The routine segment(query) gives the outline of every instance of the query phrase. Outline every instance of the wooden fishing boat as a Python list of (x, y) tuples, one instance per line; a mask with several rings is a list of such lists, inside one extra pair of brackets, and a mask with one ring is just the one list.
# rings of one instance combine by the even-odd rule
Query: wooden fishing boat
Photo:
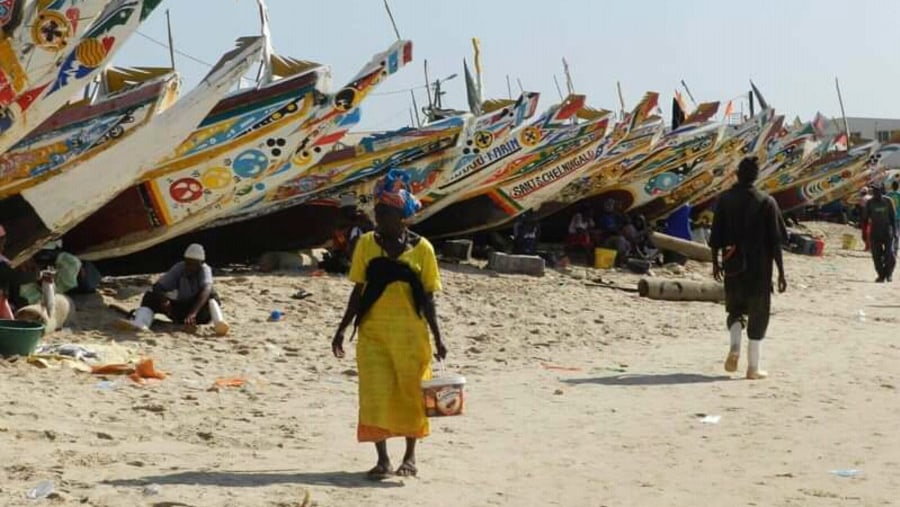
[(72, 164), (60, 173), (0, 202), (0, 215), (9, 235), (6, 255), (16, 263), (24, 261), (47, 241), (63, 234), (137, 180), (190, 134), (221, 98), (227, 95), (261, 53), (264, 40), (259, 37), (241, 39), (235, 50), (225, 55), (195, 89), (173, 105), (153, 117), (151, 122), (117, 141), (115, 149), (101, 150), (92, 156)]
[(723, 138), (710, 158), (704, 162), (681, 182), (669, 191), (659, 193), (650, 200), (635, 205), (631, 213), (642, 215), (651, 220), (663, 218), (688, 203), (693, 202), (705, 191), (712, 189), (717, 193), (722, 191), (724, 183), (734, 172), (741, 159), (746, 156), (752, 156), (762, 151), (764, 141), (775, 124), (773, 111), (767, 110), (761, 114), (738, 125), (725, 127)]
[(620, 123), (616, 128), (621, 130), (621, 139), (608, 149), (602, 160), (584, 175), (568, 184), (563, 190), (543, 203), (536, 212), (536, 216), (541, 219), (549, 217), (589, 196), (597, 188), (602, 188), (610, 185), (624, 174), (630, 173), (640, 161), (647, 157), (660, 140), (664, 130), (663, 122), (659, 118), (650, 116), (650, 112), (655, 108), (658, 101), (658, 93), (648, 92), (631, 115), (631, 120)]
[(116, 146), (118, 142), (150, 123), (154, 116), (167, 108), (177, 99), (179, 88), (178, 77), (171, 69), (145, 68), (126, 69), (114, 68), (105, 71), (101, 77), (102, 88), (95, 97), (69, 104), (32, 132), (28, 137), (0, 156), (0, 198), (8, 197), (57, 174), (74, 164)]
[[(560, 103), (551, 107), (532, 123), (520, 126), (515, 133), (513, 140), (517, 149), (509, 155), (486, 166), (477, 158), (471, 164), (477, 168), (477, 175), (469, 176), (470, 182), (465, 189), (445, 201), (441, 209), (453, 204), (481, 194), (504, 182), (513, 180), (529, 173), (535, 169), (535, 162), (550, 156), (558, 156), (575, 147), (585, 140), (576, 135), (582, 127), (577, 124), (582, 111), (592, 111), (585, 120), (590, 121), (604, 120), (610, 112), (590, 109), (585, 106), (585, 95), (571, 94)], [(422, 220), (429, 217), (422, 215)]]
[[(466, 115), (465, 126), (455, 147), (411, 163), (400, 166), (409, 176), (412, 189), (422, 202), (423, 208), (414, 218), (418, 221), (429, 216), (431, 211), (440, 208), (443, 199), (479, 182), (490, 170), (517, 153), (524, 147), (518, 139), (519, 128), (534, 114), (539, 97), (537, 93), (526, 92), (516, 102), (478, 116)], [(353, 188), (353, 193), (362, 209), (371, 211), (373, 204), (370, 197), (374, 192), (377, 178), (368, 178)]]
[(0, 37), (0, 119), (0, 154), (15, 143), (16, 139), (7, 139), (5, 133), (16, 120), (9, 108), (17, 100), (27, 103), (30, 99), (26, 91), (49, 80), (57, 66), (57, 62), (65, 53), (78, 44), (82, 36), (109, 0), (62, 0), (35, 2), (27, 2), (23, 0), (1, 0), (0, 5), (0, 21), (2, 21), (4, 36)]
[(328, 96), (309, 90), (294, 95), (287, 103), (250, 128), (246, 135), (225, 146), (214, 155), (205, 154), (200, 157), (190, 157), (190, 161), (164, 164), (152, 172), (148, 181), (121, 195), (80, 227), (84, 231), (102, 228), (115, 229), (117, 234), (105, 234), (103, 238), (79, 231), (78, 252), (85, 258), (91, 260), (125, 255), (142, 250), (196, 229), (253, 202), (262, 201), (267, 193), (318, 163), (358, 120), (358, 108), (362, 100), (388, 77), (412, 60), (412, 42), (399, 40), (385, 52), (377, 54), (352, 81), (334, 95)]
[(440, 212), (418, 224), (416, 228), (424, 234), (435, 237), (476, 232), (501, 226), (526, 210), (536, 207), (548, 197), (554, 195), (567, 184), (588, 170), (603, 154), (611, 138), (608, 134), (609, 116), (601, 119), (564, 127), (552, 131), (552, 136), (560, 140), (542, 150), (522, 156), (510, 162), (509, 176), (484, 191), (479, 192), (449, 206)]
[(699, 105), (694, 113), (677, 129), (666, 135), (649, 154), (627, 171), (604, 178), (600, 176), (594, 178), (596, 182), (589, 195), (579, 202), (598, 208), (604, 201), (613, 200), (616, 204), (616, 208), (623, 212), (634, 209), (650, 202), (656, 197), (667, 194), (678, 187), (693, 175), (701, 171), (706, 161), (713, 157), (723, 138), (724, 124), (708, 121), (718, 109), (718, 102)]
[[(769, 134), (754, 154), (759, 156), (761, 169), (757, 187), (767, 192), (776, 190), (782, 182), (790, 181), (793, 176), (820, 158), (828, 144), (816, 139), (815, 135), (802, 128), (789, 133), (782, 130), (783, 117), (776, 117)], [(726, 170), (725, 176), (717, 183), (702, 191), (692, 198), (692, 202), (695, 214), (711, 208), (720, 193), (737, 183), (736, 165)]]
[(206, 226), (205, 228), (218, 227), (231, 223), (259, 218), (280, 210), (303, 204), (324, 195), (341, 196), (351, 192), (360, 181), (378, 177), (390, 168), (404, 166), (456, 146), (464, 123), (463, 117), (452, 117), (418, 128), (406, 128), (395, 131), (370, 135), (363, 138), (355, 145), (332, 151), (325, 156), (320, 163), (311, 168), (302, 175), (282, 185), (267, 195), (264, 201), (241, 209)]
[[(362, 181), (324, 193), (315, 193), (310, 200), (246, 220), (220, 220), (211, 227), (180, 236), (150, 249), (120, 258), (108, 259), (102, 262), (104, 270), (115, 273), (125, 273), (134, 272), (135, 266), (141, 266), (141, 270), (165, 268), (158, 261), (179, 255), (178, 250), (195, 241), (207, 246), (208, 256), (216, 262), (252, 261), (261, 252), (271, 250), (287, 250), (318, 246), (329, 240), (336, 229), (342, 226), (343, 217), (342, 196), (351, 195), (357, 204), (371, 196), (371, 190), (366, 190), (379, 173), (374, 173)], [(583, 99), (574, 103), (578, 107), (568, 108), (561, 112), (555, 107), (538, 121), (549, 132), (554, 129), (549, 121), (544, 124), (544, 120), (554, 118), (562, 124), (573, 118), (583, 106)], [(441, 163), (441, 157), (436, 157), (436, 162)], [(504, 103), (500, 108), (512, 105)]]
[[(6, 102), (0, 125), (0, 153), (5, 152), (62, 107), (91, 81), (162, 0), (112, 0), (76, 41), (59, 35), (63, 30), (80, 31), (73, 25), (80, 26), (78, 6), (87, 9), (87, 14), (98, 7), (96, 0), (47, 0), (33, 3), (35, 8), (30, 31), (33, 47), (20, 51), (31, 51), (24, 59), (34, 58), (33, 75), (26, 77), (25, 70), (15, 53), (0, 56), (7, 73)], [(43, 48), (57, 47), (58, 54), (49, 59)], [(68, 7), (65, 12), (57, 10)]]
[(877, 165), (877, 143), (845, 152), (832, 152), (818, 160), (806, 171), (804, 177), (796, 178), (790, 185), (771, 192), (772, 197), (777, 201), (782, 211), (786, 213), (801, 208), (818, 199), (830, 191), (836, 191), (845, 186), (861, 173)]

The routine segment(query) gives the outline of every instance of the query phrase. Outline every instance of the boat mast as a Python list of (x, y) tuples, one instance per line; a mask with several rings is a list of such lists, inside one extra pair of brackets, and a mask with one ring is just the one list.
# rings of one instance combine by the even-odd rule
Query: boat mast
[(562, 57), (562, 62), (566, 79), (567, 84), (567, 88), (570, 95), (575, 93), (575, 89), (568, 64), (566, 59)]
[(558, 80), (556, 75), (554, 73), (553, 78), (559, 97), (560, 101), (564, 101), (564, 96), (561, 90), (561, 88)]
[(619, 101), (620, 107), (620, 119), (623, 120), (625, 119), (625, 104), (622, 91), (621, 83), (618, 80), (616, 84), (617, 89), (617, 93)]
[(396, 36), (397, 40), (401, 40), (401, 36), (396, 23), (390, 7), (388, 1), (389, 0), (384, 0), (384, 5)]
[(696, 107), (697, 103), (689, 88), (684, 80), (681, 80), (681, 84), (685, 90), (693, 105)]
[(428, 101), (428, 106), (430, 112), (434, 107), (431, 91), (430, 82), (428, 68), (428, 59), (424, 60), (424, 65), (425, 85)]
[[(850, 137), (849, 126), (845, 111), (841, 90), (839, 84), (838, 78), (835, 76), (835, 84), (841, 110), (844, 127), (844, 132), (847, 139), (847, 146), (849, 150), (850, 144)], [(876, 140), (877, 138), (877, 127), (876, 129)]]
[(168, 36), (168, 46), (170, 58), (170, 65), (173, 72), (176, 68), (175, 57), (175, 53), (173, 39), (173, 33), (172, 29), (170, 13), (169, 8), (166, 11), (166, 16)]
[(413, 108), (416, 112), (416, 126), (420, 128), (422, 127), (421, 121), (418, 114), (418, 107), (416, 101), (415, 95), (413, 89), (409, 90), (412, 102)]

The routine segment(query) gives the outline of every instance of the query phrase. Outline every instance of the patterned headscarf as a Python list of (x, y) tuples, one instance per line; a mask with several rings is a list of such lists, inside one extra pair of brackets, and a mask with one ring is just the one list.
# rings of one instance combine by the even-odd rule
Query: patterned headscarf
[(375, 202), (399, 209), (403, 212), (404, 218), (410, 218), (421, 209), (421, 203), (412, 193), (409, 181), (410, 177), (406, 172), (396, 169), (391, 169), (376, 185), (374, 194)]

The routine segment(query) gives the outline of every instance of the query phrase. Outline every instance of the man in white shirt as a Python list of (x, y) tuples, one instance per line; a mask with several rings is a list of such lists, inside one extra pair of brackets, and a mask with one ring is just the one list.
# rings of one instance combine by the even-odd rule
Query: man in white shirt
[(212, 323), (217, 334), (223, 336), (228, 333), (229, 327), (223, 318), (219, 299), (214, 289), (212, 270), (205, 262), (205, 251), (200, 244), (192, 244), (186, 250), (183, 261), (177, 263), (154, 284), (151, 290), (144, 294), (140, 307), (136, 310), (132, 319), (127, 321), (128, 325), (139, 330), (148, 330), (153, 320), (155, 314), (164, 314), (176, 323), (183, 324), (191, 330), (198, 325)]

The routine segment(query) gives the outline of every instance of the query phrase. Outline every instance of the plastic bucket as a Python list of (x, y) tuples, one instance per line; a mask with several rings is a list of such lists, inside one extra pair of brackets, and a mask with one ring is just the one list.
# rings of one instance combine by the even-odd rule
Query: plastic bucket
[(858, 239), (856, 235), (847, 233), (842, 235), (842, 248), (846, 250), (854, 250), (858, 249)]
[(11, 320), (0, 320), (0, 356), (6, 357), (19, 355), (20, 356), (27, 356), (32, 354), (35, 350), (44, 333), (45, 326), (41, 323)]
[(421, 382), (426, 412), (427, 417), (455, 416), (463, 414), (464, 405), (464, 386), (466, 382), (465, 377), (458, 375), (448, 375)]
[(815, 245), (813, 255), (819, 257), (824, 256), (825, 242), (821, 239), (816, 239), (814, 242)]
[(616, 258), (618, 253), (616, 250), (601, 248), (596, 248), (594, 258), (594, 267), (598, 269), (609, 269), (615, 266)]

